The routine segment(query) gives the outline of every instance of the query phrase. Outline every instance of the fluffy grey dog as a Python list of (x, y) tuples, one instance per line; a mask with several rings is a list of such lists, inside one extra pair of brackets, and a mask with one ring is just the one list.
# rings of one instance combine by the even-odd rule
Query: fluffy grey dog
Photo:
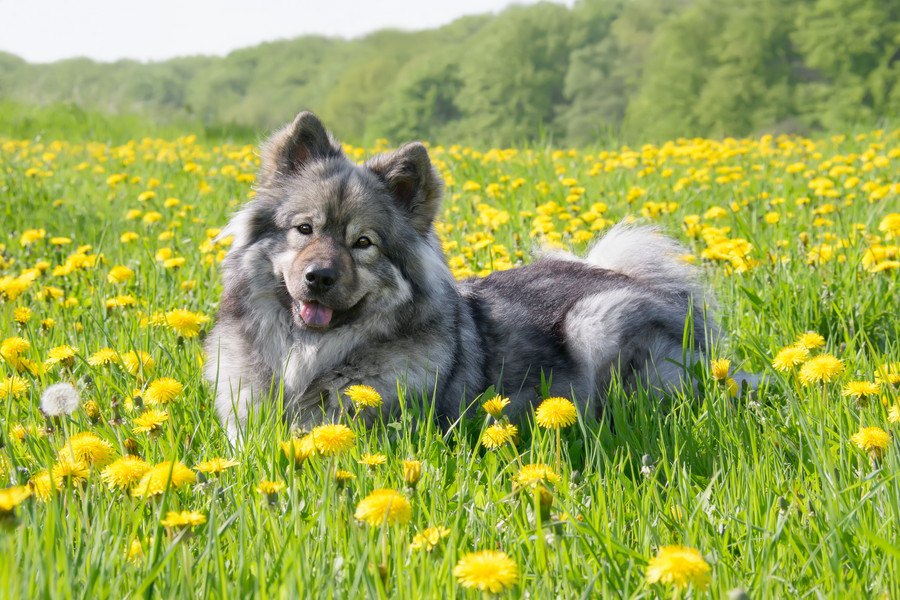
[(685, 249), (653, 229), (617, 225), (595, 244), (585, 259), (563, 253), (551, 253), (526, 266), (460, 282), (453, 279), (432, 224), (440, 208), (442, 182), (423, 144), (411, 143), (358, 165), (349, 160), (313, 113), (303, 112), (264, 145), (256, 196), (233, 217), (222, 234), (235, 236), (222, 268), (224, 286), (217, 321), (207, 341), (206, 378), (215, 386), (217, 411), (233, 440), (254, 404), (283, 393), (287, 418), (303, 427), (341, 416), (343, 389), (352, 384), (372, 385), (383, 397), (385, 414), (398, 408), (398, 385), (414, 396), (434, 398), (436, 415), (451, 424), (476, 396), (492, 385), (512, 401), (508, 411), (512, 419), (537, 402), (542, 378), (551, 381), (551, 393), (576, 399), (584, 415), (598, 410), (616, 371), (625, 385), (667, 390), (681, 385), (691, 364), (701, 358), (716, 329), (704, 309), (708, 302), (691, 266), (678, 259)]

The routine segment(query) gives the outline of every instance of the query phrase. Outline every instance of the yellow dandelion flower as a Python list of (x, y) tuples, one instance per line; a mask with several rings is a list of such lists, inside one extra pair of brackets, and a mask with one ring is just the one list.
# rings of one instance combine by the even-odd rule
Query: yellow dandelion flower
[(134, 419), (133, 433), (156, 433), (162, 428), (162, 424), (169, 420), (169, 415), (165, 411), (153, 409), (149, 409)]
[(355, 435), (349, 427), (341, 424), (330, 424), (315, 427), (310, 434), (317, 451), (326, 456), (338, 454), (353, 447), (355, 443)]
[(507, 443), (515, 445), (517, 442), (518, 430), (517, 426), (509, 424), (496, 423), (487, 427), (482, 435), (481, 442), (487, 449), (495, 449)]
[(487, 413), (496, 419), (501, 416), (505, 407), (510, 404), (509, 398), (504, 397), (497, 395), (492, 398), (484, 402), (482, 406)]
[(439, 545), (442, 539), (450, 536), (451, 530), (445, 527), (440, 526), (436, 527), (430, 527), (415, 535), (410, 545), (410, 550), (423, 550), (430, 552)]
[(851, 381), (846, 384), (842, 391), (842, 395), (845, 397), (850, 397), (858, 399), (862, 399), (871, 396), (877, 395), (880, 391), (880, 386), (878, 383), (865, 381)]
[(138, 565), (142, 563), (145, 557), (143, 547), (141, 541), (136, 538), (130, 543), (126, 553), (126, 559), (130, 564)]
[(91, 432), (81, 432), (70, 437), (68, 443), (58, 450), (61, 455), (67, 454), (75, 459), (96, 467), (101, 467), (107, 464), (111, 461), (114, 454), (114, 449), (112, 444)]
[(48, 352), (48, 357), (44, 362), (49, 366), (59, 364), (70, 368), (74, 363), (74, 359), (77, 353), (77, 349), (69, 345), (62, 345), (52, 348)]
[(282, 481), (276, 481), (262, 480), (256, 489), (257, 492), (267, 496), (272, 497), (282, 492), (286, 489), (286, 484)]
[(298, 465), (302, 463), (316, 452), (316, 448), (311, 433), (299, 438), (295, 438), (281, 443), (281, 447), (284, 454), (287, 459), (294, 462)]
[(415, 487), (421, 478), (422, 472), (422, 463), (417, 460), (403, 460), (402, 465), (403, 475), (406, 485)]
[(810, 331), (803, 334), (797, 339), (796, 344), (809, 350), (816, 349), (825, 346), (825, 338), (816, 332)]
[(62, 454), (54, 464), (50, 471), (54, 483), (57, 488), (62, 488), (72, 484), (79, 484), (87, 479), (89, 475), (89, 465), (83, 461), (70, 455)]
[(876, 458), (881, 458), (884, 454), (890, 442), (890, 435), (884, 430), (879, 427), (861, 427), (857, 433), (851, 436), (850, 440), (858, 447)]
[(134, 376), (139, 376), (152, 370), (156, 364), (154, 359), (146, 351), (130, 351), (120, 356), (121, 363), (127, 372)]
[(660, 583), (673, 586), (680, 589), (692, 585), (702, 590), (709, 586), (711, 575), (711, 568), (699, 551), (693, 548), (682, 546), (662, 546), (656, 556), (649, 561), (646, 573), (646, 579), (649, 584)]
[(196, 337), (199, 333), (203, 324), (209, 322), (209, 317), (201, 313), (197, 313), (184, 309), (174, 309), (165, 313), (164, 318), (165, 324), (176, 333), (185, 338), (191, 338)]
[(517, 565), (508, 555), (501, 551), (485, 550), (479, 552), (469, 553), (460, 559), (454, 568), (453, 573), (456, 578), (463, 587), (471, 589), (473, 588), (483, 592), (498, 593), (517, 584), (519, 576)]
[(377, 453), (364, 453), (358, 463), (362, 464), (372, 468), (385, 464), (388, 458), (383, 454)]
[(29, 388), (29, 384), (28, 381), (18, 376), (12, 375), (0, 379), (0, 400), (13, 399), (23, 397), (27, 392)]
[(809, 350), (803, 346), (795, 345), (786, 347), (780, 350), (772, 362), (772, 366), (777, 370), (783, 372), (791, 371), (795, 367), (801, 364), (809, 358)]
[(213, 458), (196, 464), (194, 468), (197, 471), (208, 474), (219, 474), (228, 469), (239, 465), (240, 463), (237, 461), (220, 457), (215, 457)]
[(134, 278), (135, 272), (130, 268), (123, 265), (118, 265), (109, 270), (107, 277), (107, 281), (112, 284), (119, 284), (127, 282)]
[(195, 511), (178, 511), (174, 512), (168, 512), (165, 518), (159, 521), (165, 528), (176, 529), (194, 528), (207, 522), (206, 516), (202, 513)]
[(411, 518), (412, 512), (410, 503), (405, 496), (396, 490), (388, 489), (376, 489), (365, 498), (358, 503), (354, 516), (358, 520), (373, 526), (384, 524), (390, 525), (407, 523)]
[(174, 461), (165, 461), (154, 466), (146, 472), (132, 491), (132, 496), (146, 498), (163, 494), (168, 487), (181, 488), (196, 483), (196, 474), (182, 463)]
[(895, 404), (889, 409), (888, 419), (890, 423), (895, 424), (900, 423), (900, 404)]
[(110, 348), (102, 348), (91, 355), (88, 359), (88, 363), (92, 366), (100, 366), (117, 363), (119, 359), (118, 353), (114, 350)]
[(371, 407), (376, 408), (381, 406), (383, 402), (381, 395), (372, 387), (365, 385), (354, 385), (348, 387), (344, 392), (347, 397), (358, 407)]
[(338, 469), (335, 473), (335, 479), (339, 485), (343, 485), (352, 480), (356, 478), (352, 472)]
[(147, 472), (151, 469), (151, 465), (139, 457), (133, 456), (124, 456), (110, 463), (101, 473), (101, 478), (111, 490), (119, 489), (127, 491), (142, 479)]
[(545, 428), (558, 429), (568, 427), (577, 421), (577, 414), (575, 406), (570, 400), (560, 397), (552, 397), (543, 401), (538, 407), (536, 411), (536, 421), (538, 425)]
[(808, 385), (821, 382), (824, 383), (831, 382), (841, 374), (844, 370), (843, 362), (830, 354), (822, 354), (811, 359), (802, 366), (799, 373), (800, 380), (803, 384)]
[(31, 309), (27, 307), (18, 307), (14, 309), (13, 315), (15, 323), (23, 324), (27, 323), (30, 319), (33, 313)]
[(37, 498), (43, 501), (48, 500), (53, 493), (58, 489), (49, 470), (42, 470), (34, 475), (29, 481), (29, 487)]
[(167, 377), (163, 377), (150, 382), (143, 394), (143, 398), (150, 404), (167, 404), (172, 402), (182, 393), (184, 386), (175, 379)]
[(30, 342), (18, 336), (14, 336), (6, 339), (0, 344), (0, 355), (9, 362), (15, 366), (16, 360), (22, 354), (29, 350), (30, 346)]
[(715, 359), (711, 361), (711, 372), (714, 379), (720, 382), (725, 382), (728, 377), (730, 368), (730, 359)]
[(0, 490), (0, 517), (11, 512), (18, 506), (32, 495), (32, 491), (30, 487), (26, 486), (14, 486)]
[(515, 487), (534, 487), (541, 484), (559, 484), (560, 478), (550, 466), (537, 463), (525, 465), (520, 469), (513, 481)]

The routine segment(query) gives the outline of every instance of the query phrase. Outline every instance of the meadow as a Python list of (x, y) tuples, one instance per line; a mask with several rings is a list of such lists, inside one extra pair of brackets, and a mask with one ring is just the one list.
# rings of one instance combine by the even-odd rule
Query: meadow
[[(602, 420), (567, 413), (568, 405), (511, 429), (490, 389), (475, 399), (471, 416), (447, 433), (411, 408), (400, 419), (366, 430), (351, 420), (338, 429), (298, 433), (282, 422), (277, 404), (251, 421), (245, 445), (232, 450), (212, 410), (212, 390), (201, 380), (202, 338), (214, 320), (220, 287), (217, 270), (230, 240), (215, 238), (231, 213), (251, 196), (258, 160), (254, 144), (205, 142), (192, 135), (159, 139), (134, 134), (129, 142), (0, 138), (0, 341), (0, 594), (4, 597), (447, 597), (497, 593), (514, 597), (900, 597), (900, 325), (897, 287), (900, 254), (900, 129), (814, 138), (681, 139), (655, 145), (577, 149), (430, 147), (448, 186), (439, 228), (453, 273), (460, 279), (528, 263), (541, 246), (585, 250), (593, 238), (622, 218), (655, 223), (682, 241), (716, 294), (726, 341), (696, 371), (699, 389), (661, 403), (645, 394), (612, 389)], [(764, 376), (756, 394), (733, 388), (729, 375), (738, 367)], [(344, 148), (358, 161), (385, 148)]]

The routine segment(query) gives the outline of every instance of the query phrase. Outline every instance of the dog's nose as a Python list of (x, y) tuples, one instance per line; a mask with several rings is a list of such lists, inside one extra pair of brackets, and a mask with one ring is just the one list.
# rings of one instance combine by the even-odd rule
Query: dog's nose
[(312, 289), (324, 290), (330, 288), (335, 282), (337, 278), (337, 273), (335, 269), (328, 267), (321, 267), (317, 265), (311, 265), (305, 272), (305, 278), (309, 287)]

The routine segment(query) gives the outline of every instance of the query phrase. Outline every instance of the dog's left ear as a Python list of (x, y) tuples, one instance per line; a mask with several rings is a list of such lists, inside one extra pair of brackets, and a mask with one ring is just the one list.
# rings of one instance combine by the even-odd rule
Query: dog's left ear
[(409, 215), (413, 225), (418, 232), (424, 235), (428, 233), (440, 207), (443, 183), (439, 174), (431, 162), (425, 146), (417, 141), (403, 145), (395, 151), (377, 156), (367, 161), (364, 166), (381, 179), (397, 202)]

